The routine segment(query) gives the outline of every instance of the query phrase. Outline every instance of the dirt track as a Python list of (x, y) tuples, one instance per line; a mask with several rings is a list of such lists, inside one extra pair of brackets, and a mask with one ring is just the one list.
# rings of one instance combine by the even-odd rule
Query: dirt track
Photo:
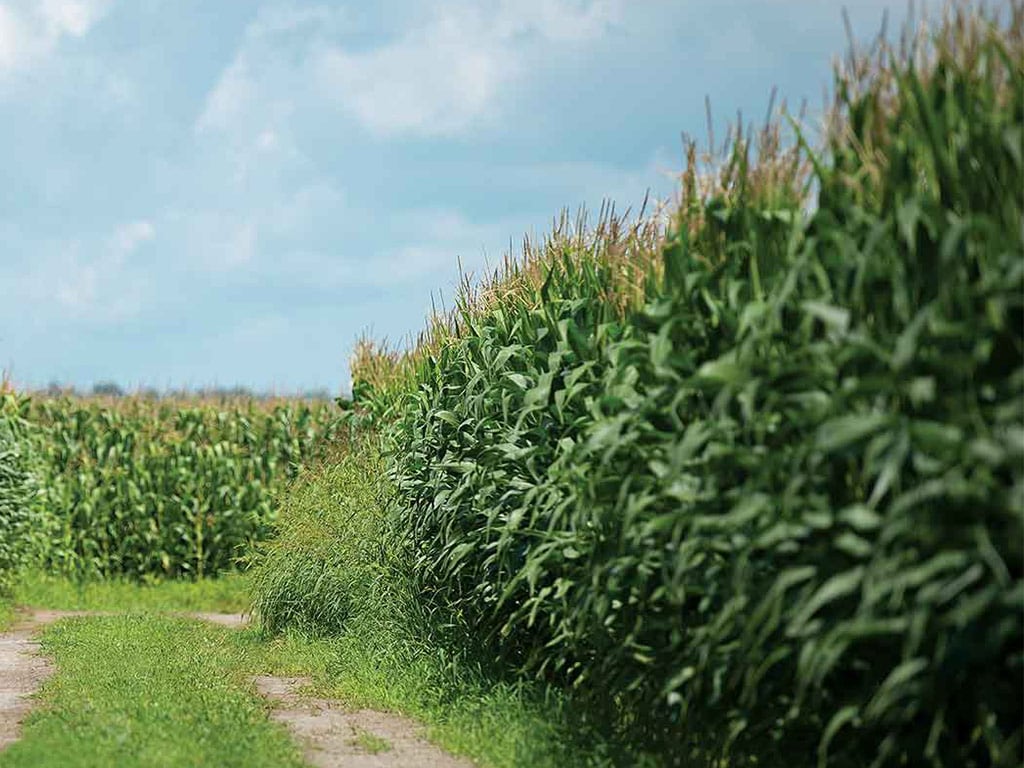
[(48, 612), (37, 622), (34, 616), (20, 622), (10, 631), (0, 635), (0, 751), (18, 738), (21, 724), (34, 702), (29, 698), (53, 671), (52, 663), (46, 658), (39, 654), (39, 646), (32, 638), (40, 625), (60, 617), (49, 615), (55, 612)]
[[(38, 631), (44, 626), (65, 618), (102, 615), (114, 615), (106, 612), (35, 610), (20, 617), (11, 630), (0, 634), (0, 751), (18, 738), (22, 723), (34, 704), (32, 696), (55, 670), (50, 660), (41, 654), (39, 645), (34, 638)], [(182, 612), (173, 614), (187, 618), (192, 618), (231, 627), (239, 627), (245, 624), (246, 618), (239, 614), (199, 613)]]
[(424, 739), (417, 723), (397, 715), (371, 710), (346, 710), (339, 701), (301, 696), (299, 690), (310, 683), (310, 679), (263, 676), (253, 679), (257, 690), (274, 704), (273, 718), (286, 724), (302, 746), (305, 759), (316, 768), (471, 768), (472, 762), (454, 757)]
[[(309, 679), (262, 676), (253, 680), (256, 690), (273, 704), (272, 717), (286, 725), (301, 745), (306, 761), (319, 768), (471, 768), (472, 762), (449, 755), (422, 737), (420, 726), (413, 721), (393, 714), (369, 710), (349, 711), (338, 701), (302, 696), (299, 690), (309, 683)], [(0, 751), (18, 738), (23, 721), (34, 705), (32, 696), (55, 670), (52, 662), (40, 653), (40, 647), (34, 636), (43, 626), (65, 618), (114, 614), (104, 612), (39, 610), (24, 615), (11, 630), (0, 634)], [(244, 626), (248, 618), (239, 614), (177, 612), (172, 615), (204, 621), (233, 628)]]

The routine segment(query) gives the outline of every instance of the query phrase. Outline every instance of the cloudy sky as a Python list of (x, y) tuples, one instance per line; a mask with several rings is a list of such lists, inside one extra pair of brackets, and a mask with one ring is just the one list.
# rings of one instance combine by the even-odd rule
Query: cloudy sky
[[(419, 328), (434, 295), (451, 293), (461, 263), (471, 271), (495, 262), (524, 233), (542, 233), (559, 210), (615, 200), (619, 208), (637, 207), (645, 195), (671, 196), (681, 162), (681, 132), (704, 135), (706, 94), (722, 124), (738, 111), (760, 120), (773, 85), (790, 101), (820, 105), (832, 58), (846, 45), (839, 0), (404, 0), (305, 3), (283, 0), (0, 0), (0, 364), (23, 386), (44, 386), (51, 380), (86, 388), (98, 380), (161, 387), (239, 384), (278, 391), (348, 387), (347, 356), (362, 331), (397, 339)], [(904, 2), (847, 1), (856, 35), (866, 38), (878, 28), (885, 6), (903, 10)]]

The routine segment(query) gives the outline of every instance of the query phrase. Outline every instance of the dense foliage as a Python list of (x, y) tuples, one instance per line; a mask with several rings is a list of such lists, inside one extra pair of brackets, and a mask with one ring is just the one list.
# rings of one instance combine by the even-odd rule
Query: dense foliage
[[(390, 460), (419, 586), (429, 605), (488, 641), (512, 666), (615, 701), (636, 728), (666, 745), (665, 755), (688, 765), (741, 764), (986, 766), (1020, 764), (1024, 627), (1024, 236), (1021, 191), (1024, 187), (1024, 52), (1021, 8), (1012, 3), (1013, 16), (997, 25), (969, 12), (954, 16), (912, 51), (853, 59), (837, 78), (838, 103), (825, 151), (801, 156), (814, 167), (803, 187), (800, 156), (738, 140), (715, 193), (701, 195), (691, 172), (677, 219), (656, 258), (633, 254), (646, 275), (638, 299), (621, 303), (621, 257), (636, 244), (614, 229), (586, 245), (550, 242), (543, 280), (494, 300), (464, 304), (443, 340), (420, 354), (405, 395), (367, 377), (355, 388), (370, 412), (391, 414)], [(804, 189), (815, 189), (815, 205), (802, 206)]]
[(0, 390), (0, 590), (9, 587), (11, 578), (31, 559), (37, 541), (34, 530), (38, 525), (39, 510), (38, 497), (38, 477), (33, 470), (32, 449), (27, 437), (27, 425), (23, 418), (26, 401), (9, 391)]
[(273, 496), (304, 464), (316, 460), (341, 426), (333, 404), (295, 401), (259, 402), (245, 399), (225, 402), (151, 400), (146, 398), (80, 399), (62, 397), (35, 399), (27, 411), (43, 473), (43, 504), (47, 513), (45, 558), (51, 570), (82, 575), (172, 576), (202, 576), (233, 568), (254, 542), (266, 535), (274, 511)]

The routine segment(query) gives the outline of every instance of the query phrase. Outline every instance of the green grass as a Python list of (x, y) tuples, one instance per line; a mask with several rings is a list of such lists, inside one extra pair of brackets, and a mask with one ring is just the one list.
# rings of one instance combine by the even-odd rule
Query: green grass
[(151, 581), (145, 586), (123, 579), (76, 581), (64, 577), (40, 573), (29, 573), (24, 575), (12, 590), (12, 604), (48, 609), (151, 612), (166, 611), (206, 611), (236, 613), (245, 611), (250, 604), (248, 580), (244, 574), (231, 573), (215, 579)]
[(22, 739), (0, 754), (0, 766), (42, 768), (164, 766), (302, 766), (297, 748), (282, 727), (267, 719), (263, 702), (245, 686), (246, 655), (230, 639), (231, 631), (193, 621), (147, 615), (65, 620), (47, 629), (42, 636), (43, 647), (55, 660), (59, 671), (42, 689), (42, 708), (28, 719)]
[[(20, 742), (0, 756), (0, 768), (19, 766), (251, 765), (286, 766), (298, 764), (290, 751), (282, 747), (277, 728), (262, 719), (262, 706), (247, 693), (247, 679), (255, 674), (311, 675), (313, 694), (339, 699), (352, 708), (368, 707), (410, 715), (425, 724), (429, 738), (452, 752), (472, 757), (482, 765), (494, 767), (641, 764), (615, 757), (609, 743), (585, 729), (575, 734), (565, 701), (553, 696), (547, 700), (532, 686), (500, 683), (455, 667), (441, 657), (420, 656), (411, 665), (404, 662), (411, 654), (384, 638), (375, 646), (368, 637), (313, 638), (294, 631), (268, 641), (257, 629), (235, 631), (146, 614), (66, 620), (43, 633), (43, 649), (57, 661), (58, 674), (43, 690), (41, 711), (31, 719)], [(250, 750), (259, 751), (260, 758), (246, 764)], [(385, 751), (386, 744), (375, 742), (369, 752)]]

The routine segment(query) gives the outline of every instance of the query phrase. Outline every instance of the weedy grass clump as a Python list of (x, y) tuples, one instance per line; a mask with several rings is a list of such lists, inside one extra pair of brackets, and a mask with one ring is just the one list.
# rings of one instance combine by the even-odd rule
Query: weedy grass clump
[(354, 367), (356, 400), (385, 426), (388, 468), (397, 488), (396, 519), (424, 605), (521, 674), (537, 676), (618, 708), (621, 727), (660, 747), (667, 763), (694, 764), (1013, 766), (1021, 761), (1024, 624), (1024, 160), (1024, 6), (1013, 1), (1002, 16), (961, 3), (896, 49), (883, 41), (840, 65), (824, 148), (812, 149), (796, 124), (790, 144), (770, 124), (758, 135), (736, 135), (714, 174), (703, 173), (693, 149), (677, 212), (667, 231), (605, 217), (595, 233), (559, 231), (477, 291), (466, 290), (454, 313), (435, 320), (415, 350), (401, 355), (361, 345)]
[(25, 400), (22, 410), (40, 469), (41, 504), (47, 515), (40, 528), (45, 541), (40, 565), (46, 570), (83, 577), (203, 577), (234, 568), (254, 543), (265, 536), (274, 512), (273, 496), (306, 464), (317, 463), (329, 443), (344, 434), (343, 421), (333, 405), (325, 402), (232, 400), (222, 401), (153, 399), (142, 397), (102, 398), (38, 397)]
[(312, 635), (336, 634), (347, 630), (354, 616), (363, 623), (377, 619), (400, 624), (414, 598), (404, 564), (397, 561), (393, 527), (386, 511), (389, 491), (382, 461), (371, 440), (365, 440), (356, 451), (339, 446), (332, 457), (319, 466), (310, 468), (290, 486), (287, 494), (283, 496), (272, 527), (274, 536), (258, 545), (251, 558), (256, 565), (251, 571), (254, 612), (265, 632), (275, 634), (288, 627)]

